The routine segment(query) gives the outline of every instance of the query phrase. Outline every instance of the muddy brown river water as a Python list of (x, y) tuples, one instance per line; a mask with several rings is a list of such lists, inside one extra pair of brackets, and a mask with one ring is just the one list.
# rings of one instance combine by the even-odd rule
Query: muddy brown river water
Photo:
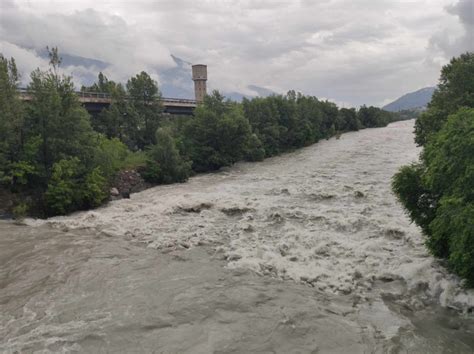
[(419, 229), (410, 222), (390, 191), (390, 178), (400, 166), (416, 160), (419, 152), (413, 143), (413, 121), (395, 123), (385, 128), (355, 132), (259, 163), (242, 163), (216, 173), (196, 176), (187, 183), (153, 188), (95, 210), (42, 221), (26, 220), (23, 225), (0, 221), (0, 352), (13, 353), (85, 352), (90, 353), (456, 353), (474, 353), (474, 293), (463, 288), (461, 282), (426, 252)]

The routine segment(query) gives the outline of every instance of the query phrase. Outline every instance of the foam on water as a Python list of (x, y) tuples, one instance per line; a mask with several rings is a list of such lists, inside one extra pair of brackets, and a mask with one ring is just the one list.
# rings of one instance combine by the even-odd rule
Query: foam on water
[[(413, 121), (393, 123), (389, 127), (344, 134), (341, 138), (324, 141), (296, 152), (269, 159), (261, 163), (242, 163), (221, 172), (194, 177), (188, 183), (156, 187), (109, 204), (97, 210), (49, 219), (46, 223), (62, 229), (91, 228), (106, 235), (129, 238), (163, 251), (205, 244), (215, 245), (216, 253), (227, 259), (229, 268), (248, 268), (262, 274), (305, 282), (327, 293), (355, 294), (367, 299), (387, 292), (396, 296), (408, 306), (419, 308), (430, 302), (465, 310), (474, 307), (474, 292), (464, 290), (458, 278), (450, 274), (426, 251), (420, 230), (410, 222), (390, 190), (391, 178), (400, 166), (416, 160), (420, 151), (413, 143)], [(43, 224), (29, 220), (30, 224)]]

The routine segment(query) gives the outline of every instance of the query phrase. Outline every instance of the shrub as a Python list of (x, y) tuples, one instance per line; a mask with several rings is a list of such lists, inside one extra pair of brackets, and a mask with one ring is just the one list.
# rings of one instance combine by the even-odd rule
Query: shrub
[(147, 153), (148, 157), (147, 166), (144, 175), (145, 179), (151, 182), (163, 184), (167, 184), (175, 182), (183, 182), (187, 180), (191, 173), (191, 164), (188, 162), (183, 160), (176, 146), (174, 139), (167, 130), (161, 128), (156, 131), (156, 138), (157, 144), (152, 146)]
[(53, 165), (53, 172), (46, 191), (44, 195), (44, 199), (48, 215), (61, 215), (75, 210), (99, 206), (107, 197), (106, 188), (106, 180), (102, 174), (100, 169), (96, 168), (91, 171), (87, 172), (78, 158), (63, 159)]
[(393, 189), (407, 210), (411, 218), (420, 226), (427, 237), (427, 245), (429, 249), (435, 256), (447, 259), (449, 267), (455, 272), (467, 280), (468, 285), (474, 286), (474, 109), (461, 108), (457, 113), (450, 116), (439, 131), (431, 134), (422, 154), (421, 164), (403, 167), (398, 174), (394, 176)]
[(72, 158), (65, 160), (61, 160), (53, 165), (51, 177), (46, 191), (44, 197), (48, 213), (52, 215), (64, 214), (73, 209), (78, 203), (77, 187), (79, 183), (78, 173), (79, 173), (79, 158)]
[(107, 182), (103, 175), (102, 176), (101, 168), (97, 167), (86, 175), (83, 182), (80, 187), (81, 208), (94, 208), (99, 206), (107, 199), (108, 195), (106, 191), (107, 189)]
[(250, 137), (245, 150), (245, 159), (248, 161), (262, 161), (265, 157), (265, 150), (262, 143), (256, 134), (252, 134)]
[(20, 220), (24, 218), (27, 215), (29, 208), (28, 204), (27, 204), (23, 202), (15, 206), (12, 211), (15, 219)]

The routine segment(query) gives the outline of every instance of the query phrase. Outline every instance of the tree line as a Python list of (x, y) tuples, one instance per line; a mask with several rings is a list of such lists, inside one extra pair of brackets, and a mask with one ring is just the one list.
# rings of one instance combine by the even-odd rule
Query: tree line
[(9, 60), (0, 54), (0, 189), (6, 190), (15, 196), (14, 212), (19, 215), (26, 214), (44, 217), (97, 207), (106, 201), (115, 176), (122, 169), (137, 169), (148, 182), (160, 184), (186, 181), (194, 173), (216, 170), (242, 160), (255, 161), (306, 146), (342, 133), (367, 128), (384, 126), (400, 117), (375, 107), (362, 106), (359, 110), (344, 108), (340, 109), (333, 103), (291, 91), (286, 95), (276, 95), (265, 98), (244, 99), (242, 103), (226, 100), (217, 90), (205, 97), (204, 102), (195, 109), (194, 116), (171, 116), (163, 113), (158, 85), (145, 71), (129, 79), (125, 85), (112, 81), (100, 72), (96, 83), (80, 90), (110, 93), (113, 102), (98, 115), (90, 116), (78, 100), (71, 77), (63, 75), (60, 70), (61, 59), (56, 47), (49, 51), (51, 68), (42, 71), (38, 69), (32, 72), (28, 92), (32, 99), (28, 102), (21, 101), (18, 92), (19, 75), (13, 58)]
[(474, 54), (469, 52), (451, 60), (449, 64), (443, 67), (437, 88), (427, 109), (417, 120), (415, 126), (415, 142), (423, 148), (419, 162), (404, 167), (393, 177), (393, 188), (411, 218), (422, 230), (426, 237), (426, 245), (433, 255), (446, 261), (448, 268), (467, 280), (467, 285), (474, 286)]

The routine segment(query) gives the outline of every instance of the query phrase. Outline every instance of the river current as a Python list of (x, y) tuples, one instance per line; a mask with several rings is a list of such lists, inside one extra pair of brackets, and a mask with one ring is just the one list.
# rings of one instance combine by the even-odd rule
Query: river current
[(392, 123), (388, 127), (349, 133), (297, 151), (256, 163), (241, 163), (218, 172), (194, 177), (187, 183), (155, 187), (98, 209), (43, 221), (26, 220), (22, 226), (6, 221), (0, 223), (0, 352), (54, 352), (261, 353), (472, 353), (474, 349), (474, 292), (463, 289), (461, 280), (447, 272), (440, 262), (427, 253), (420, 230), (411, 223), (390, 190), (391, 177), (401, 165), (417, 161), (419, 150), (413, 143), (413, 121)]

